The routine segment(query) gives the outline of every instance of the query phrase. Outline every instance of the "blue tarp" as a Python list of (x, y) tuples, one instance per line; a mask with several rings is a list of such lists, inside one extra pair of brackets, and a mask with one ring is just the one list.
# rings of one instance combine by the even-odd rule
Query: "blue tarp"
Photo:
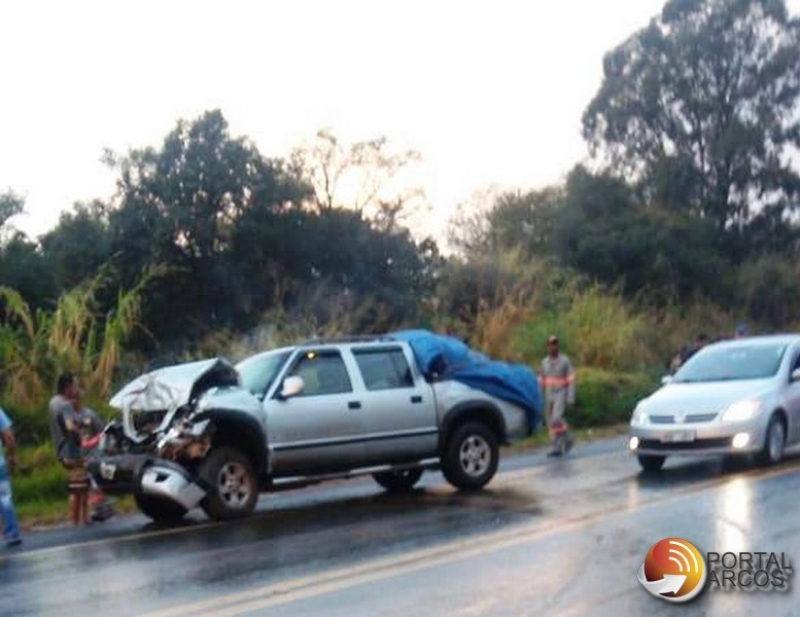
[(515, 404), (525, 409), (530, 429), (534, 430), (539, 426), (542, 408), (541, 398), (536, 375), (529, 367), (521, 364), (512, 364), (494, 360), (471, 349), (461, 341), (451, 336), (436, 334), (426, 330), (407, 330), (391, 333), (390, 337), (408, 342), (424, 375), (429, 379), (452, 379), (501, 399)]

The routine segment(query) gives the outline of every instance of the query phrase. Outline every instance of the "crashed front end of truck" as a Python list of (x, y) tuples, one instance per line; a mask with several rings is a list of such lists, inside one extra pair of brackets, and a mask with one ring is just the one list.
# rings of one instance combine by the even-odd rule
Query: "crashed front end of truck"
[[(200, 473), (201, 463), (211, 449), (216, 427), (210, 411), (214, 394), (229, 388), (239, 389), (239, 377), (234, 367), (226, 360), (216, 358), (167, 367), (143, 375), (128, 384), (111, 399), (110, 405), (120, 411), (120, 417), (105, 428), (98, 446), (96, 455), (90, 459), (87, 467), (94, 480), (105, 492), (115, 494), (133, 494), (141, 509), (149, 514), (171, 512), (176, 518), (199, 504), (209, 490)], [(171, 518), (165, 514), (153, 518)]]

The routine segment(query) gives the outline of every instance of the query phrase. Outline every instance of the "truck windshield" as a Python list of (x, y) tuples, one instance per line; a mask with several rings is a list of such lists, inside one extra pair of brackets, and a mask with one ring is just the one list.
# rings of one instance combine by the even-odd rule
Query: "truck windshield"
[(240, 375), (243, 387), (255, 395), (262, 397), (272, 385), (278, 373), (290, 355), (291, 351), (284, 350), (258, 354), (250, 357), (237, 364), (236, 368)]

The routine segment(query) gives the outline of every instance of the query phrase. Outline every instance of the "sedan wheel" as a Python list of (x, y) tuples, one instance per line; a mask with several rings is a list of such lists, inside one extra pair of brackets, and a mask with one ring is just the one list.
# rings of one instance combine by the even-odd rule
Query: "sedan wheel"
[(785, 430), (783, 422), (777, 415), (773, 415), (767, 427), (766, 436), (764, 447), (759, 456), (761, 464), (772, 465), (779, 463), (783, 459), (785, 444)]
[(661, 470), (666, 459), (666, 456), (650, 455), (638, 455), (638, 460), (640, 465), (645, 472), (657, 472)]

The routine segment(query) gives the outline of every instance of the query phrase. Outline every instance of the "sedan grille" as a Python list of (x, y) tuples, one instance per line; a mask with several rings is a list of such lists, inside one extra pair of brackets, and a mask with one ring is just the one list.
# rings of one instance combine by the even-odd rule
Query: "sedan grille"
[(712, 413), (690, 414), (683, 416), (683, 421), (679, 423), (675, 415), (653, 415), (649, 417), (650, 422), (654, 424), (667, 424), (690, 423), (710, 422), (716, 418), (718, 413), (713, 412)]
[(708, 422), (713, 420), (717, 417), (717, 413), (715, 411), (714, 413), (692, 414), (686, 416), (686, 423)]
[(657, 440), (645, 439), (640, 441), (640, 449), (653, 450), (675, 451), (680, 450), (685, 451), (700, 450), (708, 448), (727, 448), (731, 447), (731, 438), (720, 438), (700, 439), (690, 442), (664, 443)]
[(656, 424), (670, 424), (674, 423), (674, 418), (670, 415), (654, 415), (649, 417), (650, 422)]

